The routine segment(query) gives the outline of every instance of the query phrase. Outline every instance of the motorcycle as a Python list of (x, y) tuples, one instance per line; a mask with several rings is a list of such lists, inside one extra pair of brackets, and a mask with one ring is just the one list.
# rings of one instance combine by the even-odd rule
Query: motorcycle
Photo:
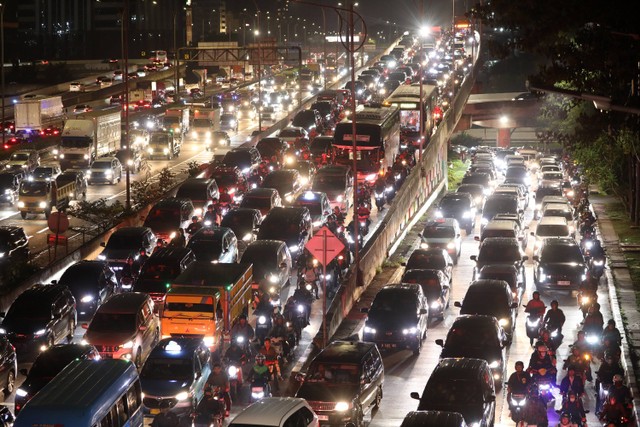
[(255, 335), (260, 345), (264, 342), (264, 340), (268, 335), (272, 327), (272, 313), (266, 312), (258, 312), (256, 314), (257, 318), (255, 330)]
[(242, 366), (245, 364), (243, 359), (242, 362), (233, 360), (225, 359), (225, 363), (230, 386), (230, 393), (232, 399), (236, 399), (238, 395), (238, 392), (241, 388), (243, 384), (243, 379)]
[(526, 333), (530, 340), (530, 345), (533, 345), (534, 341), (539, 337), (539, 331), (541, 326), (542, 320), (542, 316), (539, 314), (535, 314), (531, 313), (527, 316), (526, 323)]
[(596, 413), (599, 412), (606, 401), (608, 397), (609, 393), (608, 392), (609, 389), (612, 385), (612, 383), (604, 383), (600, 382), (598, 388), (596, 398), (596, 410), (595, 408)]
[(537, 370), (533, 370), (533, 378), (538, 386), (539, 395), (544, 401), (547, 404), (555, 399), (552, 392), (553, 390), (553, 382), (547, 375), (552, 373), (552, 371), (542, 368)]
[(523, 420), (523, 414), (527, 401), (527, 394), (512, 394), (509, 403), (509, 407), (511, 414), (511, 418), (516, 424)]
[(253, 403), (263, 398), (267, 397), (271, 397), (271, 388), (268, 380), (262, 379), (255, 379), (251, 384), (250, 391), (251, 389), (251, 397), (250, 402)]
[(585, 332), (585, 340), (588, 345), (588, 349), (584, 353), (585, 357), (588, 357), (588, 361), (592, 361), (594, 356), (600, 354), (602, 344), (601, 339), (601, 334), (594, 331), (589, 330)]
[(602, 276), (604, 272), (605, 266), (605, 258), (603, 257), (595, 258), (593, 257), (589, 259), (589, 267), (591, 274), (595, 280), (599, 281)]
[(205, 392), (205, 396), (199, 403), (196, 409), (192, 414), (192, 425), (195, 427), (222, 427), (224, 422), (226, 409), (223, 393), (219, 387), (215, 387), (214, 391), (208, 388)]
[(380, 189), (376, 187), (374, 194), (376, 206), (379, 212), (383, 209), (385, 204), (387, 200), (385, 189), (385, 188)]
[(278, 354), (279, 364), (283, 365), (285, 360), (292, 360), (293, 347), (289, 341), (283, 337), (279, 336), (271, 337), (271, 344), (274, 348)]
[(591, 289), (581, 290), (578, 294), (578, 304), (583, 315), (583, 320), (587, 314), (589, 309), (593, 304), (597, 302), (597, 294), (595, 290)]
[(562, 343), (564, 336), (561, 331), (559, 326), (555, 325), (551, 322), (547, 321), (544, 325), (544, 328), (548, 330), (550, 334), (551, 342), (555, 349), (559, 348)]
[[(355, 241), (356, 237), (354, 232), (355, 226), (352, 220), (347, 227), (346, 232), (346, 238), (350, 248), (351, 252), (355, 252)], [(361, 248), (363, 247), (364, 239), (364, 233), (362, 228), (358, 227), (358, 233), (357, 237), (358, 241), (358, 247)]]

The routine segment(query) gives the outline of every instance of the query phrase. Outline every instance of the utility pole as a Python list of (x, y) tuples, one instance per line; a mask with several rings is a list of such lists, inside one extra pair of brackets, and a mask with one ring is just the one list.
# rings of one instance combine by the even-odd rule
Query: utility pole
[(125, 125), (124, 136), (120, 139), (125, 141), (126, 147), (126, 155), (127, 161), (125, 166), (126, 176), (126, 197), (125, 208), (130, 211), (131, 207), (131, 188), (130, 171), (132, 160), (131, 142), (129, 136), (129, 99), (128, 76), (128, 41), (129, 7), (129, 0), (125, 0), (121, 23), (122, 27), (122, 43), (123, 65), (123, 102), (126, 107), (124, 110)]

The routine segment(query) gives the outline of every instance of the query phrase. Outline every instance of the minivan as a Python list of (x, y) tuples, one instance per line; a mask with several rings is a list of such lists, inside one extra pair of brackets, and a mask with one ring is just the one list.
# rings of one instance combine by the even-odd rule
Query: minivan
[(253, 264), (253, 280), (252, 287), (256, 292), (259, 288), (264, 294), (269, 294), (272, 301), (279, 301), (281, 288), (286, 286), (289, 282), (292, 271), (292, 259), (291, 254), (285, 242), (278, 240), (258, 240), (249, 244), (243, 254), (240, 262), (244, 264)]
[(160, 335), (160, 325), (158, 317), (154, 312), (154, 303), (148, 295), (141, 293), (133, 292), (129, 293), (114, 295), (107, 302), (100, 306), (89, 324), (83, 322), (82, 327), (87, 329), (82, 342), (94, 345), (103, 359), (121, 359), (134, 362), (139, 370), (151, 351), (159, 341)]
[(237, 147), (227, 152), (222, 162), (228, 167), (237, 167), (248, 177), (254, 169), (257, 169), (261, 162), (262, 158), (258, 150), (254, 147)]
[(353, 191), (353, 174), (349, 167), (337, 165), (329, 165), (319, 169), (313, 179), (311, 190), (326, 193), (331, 205), (332, 209), (337, 206), (342, 212), (346, 212), (350, 208)]
[(470, 358), (445, 358), (440, 361), (431, 374), (421, 396), (416, 391), (409, 394), (413, 398), (419, 400), (418, 410), (430, 410), (460, 412), (464, 417), (467, 425), (476, 425), (480, 427), (489, 427), (494, 425), (495, 417), (496, 400), (493, 376), (488, 364), (485, 360)]
[(248, 191), (244, 196), (240, 204), (240, 208), (258, 209), (264, 218), (273, 208), (282, 206), (282, 200), (277, 190), (272, 188), (256, 188)]
[(384, 374), (384, 367), (382, 357), (375, 343), (365, 342), (333, 341), (320, 352), (312, 361), (305, 375), (299, 375), (297, 379), (303, 381), (295, 397), (306, 399), (317, 415), (321, 425), (344, 425), (348, 423), (362, 426), (364, 422), (364, 415), (372, 408), (379, 408), (383, 394)]
[(535, 242), (534, 251), (538, 251), (542, 245), (543, 240), (550, 238), (568, 238), (573, 236), (573, 231), (565, 218), (554, 216), (543, 216), (538, 222), (535, 232), (531, 232), (531, 235), (535, 237)]
[(136, 260), (143, 249), (149, 254), (155, 248), (157, 239), (152, 230), (148, 227), (122, 227), (112, 233), (107, 242), (100, 243), (105, 249), (96, 257), (99, 260), (108, 262), (111, 268), (117, 273), (123, 269), (129, 258)]

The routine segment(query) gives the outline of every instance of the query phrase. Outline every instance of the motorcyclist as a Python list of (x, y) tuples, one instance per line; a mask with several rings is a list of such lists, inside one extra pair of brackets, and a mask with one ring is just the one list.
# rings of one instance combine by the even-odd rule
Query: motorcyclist
[(222, 369), (222, 365), (219, 363), (214, 363), (210, 374), (206, 382), (205, 389), (209, 388), (212, 390), (219, 388), (223, 396), (225, 403), (226, 409), (225, 414), (228, 418), (231, 407), (231, 400), (229, 392), (230, 388), (229, 378), (226, 372)]
[(576, 375), (582, 377), (583, 383), (587, 381), (591, 381), (592, 379), (590, 364), (590, 358), (585, 357), (585, 353), (582, 353), (578, 347), (572, 347), (571, 351), (571, 355), (564, 361), (563, 369), (568, 369), (572, 366), (574, 368)]
[(521, 361), (517, 361), (515, 364), (515, 371), (510, 376), (507, 383), (507, 399), (510, 403), (512, 394), (527, 394), (528, 387), (532, 381), (531, 377), (528, 373), (524, 371), (524, 363)]
[(156, 247), (155, 247), (153, 252), (155, 253), (158, 250), (164, 247), (165, 247), (165, 241), (162, 239), (158, 239), (156, 243)]
[(582, 397), (584, 394), (584, 384), (582, 378), (578, 375), (576, 375), (576, 367), (572, 365), (573, 366), (569, 366), (567, 375), (562, 379), (560, 386), (560, 391), (562, 395), (566, 398), (570, 391), (574, 392), (578, 397)]
[(152, 423), (151, 422), (151, 427), (175, 427), (179, 426), (179, 419), (176, 414), (170, 411), (170, 408), (162, 408), (159, 414), (155, 416)]
[(265, 365), (265, 361), (266, 357), (262, 354), (257, 354), (255, 358), (255, 363), (250, 372), (248, 376), (248, 381), (251, 383), (261, 383), (267, 385), (270, 383), (271, 378), (271, 374), (269, 370), (268, 366)]
[(149, 258), (145, 249), (141, 249), (139, 252), (139, 255), (135, 261), (137, 265), (138, 271), (141, 271), (143, 267)]
[(546, 307), (544, 303), (540, 298), (540, 294), (538, 291), (534, 291), (531, 300), (526, 304), (525, 312), (532, 315), (532, 316), (536, 316), (543, 317), (544, 313), (545, 313)]
[(384, 203), (386, 199), (385, 192), (387, 186), (385, 181), (384, 176), (379, 174), (378, 177), (375, 182), (373, 187), (376, 195), (382, 195), (382, 205), (381, 203), (380, 208), (381, 210), (384, 205)]
[(618, 400), (617, 396), (610, 394), (599, 415), (599, 419), (603, 422), (614, 424), (615, 426), (622, 425), (622, 419), (626, 418), (627, 412), (624, 406)]
[(253, 188), (257, 188), (262, 182), (262, 178), (258, 170), (254, 169), (251, 173), (250, 177), (247, 180), (251, 187)]
[(554, 358), (556, 358), (556, 351), (558, 346), (556, 342), (551, 339), (551, 334), (549, 330), (545, 328), (540, 328), (540, 334), (539, 341), (546, 345), (549, 351), (549, 355)]
[(205, 226), (217, 226), (219, 223), (219, 216), (216, 207), (217, 199), (214, 199), (214, 202), (207, 207), (207, 211), (203, 218), (203, 222)]
[(247, 322), (247, 315), (241, 314), (238, 320), (232, 327), (230, 332), (232, 341), (236, 341), (237, 337), (242, 336), (247, 344), (251, 340), (254, 338), (254, 331), (252, 326)]
[(586, 413), (581, 399), (577, 396), (575, 392), (569, 390), (566, 400), (563, 402), (561, 410), (563, 414), (568, 414), (572, 422), (580, 426), (584, 425), (586, 422)]
[(559, 307), (558, 300), (552, 300), (550, 306), (552, 307), (546, 313), (544, 317), (544, 323), (549, 330), (557, 329), (559, 334), (561, 334), (562, 328), (566, 320), (565, 316), (563, 312)]
[(621, 346), (621, 336), (620, 331), (616, 328), (614, 319), (610, 319), (607, 323), (607, 325), (604, 329), (602, 333), (602, 337), (603, 343), (607, 337), (613, 344), (614, 342), (617, 346)]
[(309, 257), (306, 261), (306, 265), (301, 269), (299, 273), (300, 277), (304, 279), (304, 282), (313, 284), (313, 291), (316, 299), (319, 299), (319, 288), (318, 283), (320, 279), (321, 275), (321, 271), (318, 265), (314, 264), (313, 258)]
[[(596, 372), (596, 377), (595, 388), (597, 396), (599, 396), (600, 386), (608, 392), (608, 390), (613, 383), (613, 379), (615, 375), (620, 375), (620, 377), (624, 377), (624, 371), (618, 360), (615, 359), (609, 351), (605, 351), (602, 363)], [(596, 411), (598, 411), (603, 402), (597, 401)]]
[(340, 223), (338, 224), (343, 224), (345, 220), (344, 215), (341, 210), (339, 206), (335, 206), (333, 209), (333, 215), (335, 215), (336, 222)]
[(193, 236), (196, 232), (204, 226), (204, 224), (199, 220), (198, 216), (192, 216), (191, 221), (192, 219), (192, 221), (187, 228), (187, 233), (189, 236)]
[(549, 379), (552, 384), (555, 384), (556, 371), (555, 360), (548, 353), (548, 348), (544, 343), (538, 342), (536, 345), (536, 349), (530, 359), (528, 371), (534, 378), (541, 377)]
[(230, 344), (226, 351), (225, 350), (224, 358), (230, 362), (239, 365), (241, 365), (245, 363), (247, 356), (246, 351), (240, 345), (236, 340), (231, 340)]
[(623, 376), (619, 374), (615, 374), (613, 378), (613, 385), (609, 386), (608, 395), (616, 397), (618, 402), (626, 408), (631, 408), (633, 403), (633, 399), (630, 391), (628, 387), (623, 384)]
[(602, 341), (601, 355), (605, 353), (603, 352), (607, 352), (616, 360), (620, 360), (621, 356), (621, 349), (617, 342), (613, 342), (610, 336), (605, 336)]
[(601, 245), (601, 244), (600, 240), (596, 239), (595, 239), (589, 252), (590, 252), (590, 256), (594, 259), (601, 259), (605, 258), (605, 254), (604, 249)]
[(529, 386), (527, 400), (523, 413), (523, 420), (530, 425), (535, 425), (539, 427), (548, 427), (547, 406), (546, 402), (539, 396), (537, 384), (533, 383)]
[(259, 172), (260, 175), (264, 177), (265, 176), (270, 172), (269, 167), (269, 166), (266, 161), (262, 161), (259, 166), (258, 168)]
[(222, 188), (219, 198), (219, 203), (223, 206), (227, 206), (231, 204), (232, 204), (233, 200), (232, 196), (229, 193), (227, 188)]
[(170, 243), (170, 246), (174, 247), (183, 248), (186, 246), (186, 238), (184, 233), (184, 229), (181, 228), (180, 227), (173, 238)]
[(571, 417), (568, 413), (564, 412), (563, 412), (560, 417), (559, 422), (556, 427), (570, 427), (572, 426)]
[(359, 221), (365, 221), (367, 226), (368, 227), (370, 223), (370, 219), (371, 211), (369, 207), (366, 203), (360, 203), (358, 207), (357, 208), (357, 216)]
[(271, 344), (271, 337), (266, 337), (263, 345), (258, 352), (266, 357), (265, 364), (274, 366), (274, 373), (278, 379), (282, 379), (280, 368), (278, 360), (278, 353), (275, 348)]
[(584, 320), (583, 325), (583, 330), (587, 333), (591, 333), (600, 336), (602, 335), (604, 320), (602, 315), (600, 311), (600, 303), (594, 303), (589, 309), (587, 315)]
[(585, 332), (586, 331), (582, 330), (577, 333), (577, 337), (576, 341), (572, 344), (572, 348), (576, 348), (578, 349), (580, 353), (588, 352), (590, 350), (590, 346), (586, 340), (585, 336)]
[(271, 329), (269, 332), (269, 336), (273, 338), (277, 338), (281, 340), (282, 346), (282, 354), (286, 357), (289, 353), (290, 346), (288, 340), (288, 332), (287, 327), (285, 323), (283, 315), (279, 314), (276, 315)]

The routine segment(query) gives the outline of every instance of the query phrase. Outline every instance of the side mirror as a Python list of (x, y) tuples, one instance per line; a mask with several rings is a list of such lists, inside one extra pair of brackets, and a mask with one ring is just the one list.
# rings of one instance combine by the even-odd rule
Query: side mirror
[(24, 368), (20, 368), (22, 369), (19, 369), (19, 373), (26, 377), (28, 374), (28, 369)]
[(470, 260), (475, 261), (477, 261), (477, 256), (475, 255), (471, 255), (470, 258)]
[(533, 260), (535, 261), (539, 261), (539, 256), (537, 255), (533, 255)]
[(369, 312), (369, 308), (364, 307), (360, 309), (360, 312), (363, 313), (367, 314)]
[(529, 260), (529, 259), (528, 255), (524, 255), (522, 258), (523, 263), (524, 262)]
[(412, 392), (411, 391), (410, 396), (412, 399), (420, 400), (420, 395), (416, 392)]
[(491, 396), (487, 396), (486, 401), (487, 402), (494, 402), (495, 400), (495, 395), (489, 395)]
[(480, 241), (480, 236), (476, 236), (478, 235), (474, 236), (474, 240), (476, 241)]
[(516, 302), (515, 302), (511, 304), (510, 308), (515, 309), (519, 308), (518, 307), (518, 303)]
[(106, 247), (106, 241), (105, 243), (104, 241), (100, 243), (101, 248), (102, 247)]
[(303, 382), (305, 378), (305, 375), (301, 373), (297, 373), (295, 376), (295, 380), (299, 382)]
[(88, 329), (89, 325), (88, 323), (82, 323), (81, 326), (84, 329)]
[(140, 325), (138, 329), (140, 330), (138, 331), (145, 331), (147, 330), (147, 326), (145, 325)]
[(462, 306), (462, 305), (459, 301), (455, 301), (454, 304), (455, 307), (461, 308)]
[(444, 346), (444, 342), (443, 339), (436, 339), (435, 342), (435, 344), (442, 347)]
[(420, 309), (419, 313), (422, 315), (427, 314), (428, 312), (428, 310), (424, 308)]

